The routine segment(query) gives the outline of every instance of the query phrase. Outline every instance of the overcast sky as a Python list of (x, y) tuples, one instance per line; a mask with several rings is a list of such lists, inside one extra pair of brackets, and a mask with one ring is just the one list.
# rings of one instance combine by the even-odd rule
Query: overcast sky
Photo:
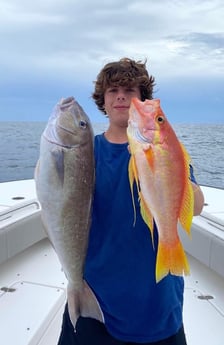
[(52, 109), (60, 98), (72, 95), (77, 99), (93, 121), (101, 122), (104, 118), (97, 110), (91, 98), (91, 94), (97, 74), (105, 63), (125, 57), (143, 60), (147, 59), (147, 69), (156, 79), (154, 98), (160, 98), (163, 110), (173, 123), (224, 123), (224, 4), (223, 0), (126, 0), (40, 0), (36, 2), (28, 0), (0, 0), (0, 120), (17, 121), (47, 121)]

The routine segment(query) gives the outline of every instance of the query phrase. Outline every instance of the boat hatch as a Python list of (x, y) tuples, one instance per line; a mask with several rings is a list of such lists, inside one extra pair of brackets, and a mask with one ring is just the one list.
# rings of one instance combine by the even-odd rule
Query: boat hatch
[(212, 301), (215, 301), (215, 296), (206, 294), (204, 294), (200, 291), (194, 288), (186, 287), (184, 297), (186, 302), (184, 305), (184, 318), (185, 330), (188, 343), (193, 345), (196, 344), (206, 344), (223, 345), (223, 337), (220, 332), (223, 328), (224, 324), (224, 316), (223, 311)]
[(7, 339), (7, 344), (26, 345), (36, 345), (41, 343), (41, 340), (55, 318), (58, 312), (64, 304), (65, 300), (65, 290), (61, 288), (38, 284), (26, 281), (14, 282), (10, 287), (2, 287), (0, 293), (0, 311), (1, 339)]

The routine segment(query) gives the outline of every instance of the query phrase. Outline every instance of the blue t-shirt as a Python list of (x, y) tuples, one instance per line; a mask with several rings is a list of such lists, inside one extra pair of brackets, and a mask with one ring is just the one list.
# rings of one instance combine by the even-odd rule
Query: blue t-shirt
[(182, 277), (168, 275), (157, 284), (155, 280), (155, 268), (158, 238), (156, 227), (154, 233), (154, 248), (153, 246), (150, 232), (140, 214), (137, 193), (135, 188), (135, 203), (137, 214), (136, 220), (134, 223), (134, 210), (128, 176), (128, 165), (130, 157), (126, 144), (114, 144), (107, 141), (103, 134), (95, 136), (96, 183), (93, 206), (92, 224), (90, 231), (90, 237), (85, 268), (85, 279), (96, 295), (104, 315), (106, 328), (112, 336), (123, 341), (140, 342), (153, 342), (166, 338), (176, 333), (182, 325), (182, 316), (184, 281)]

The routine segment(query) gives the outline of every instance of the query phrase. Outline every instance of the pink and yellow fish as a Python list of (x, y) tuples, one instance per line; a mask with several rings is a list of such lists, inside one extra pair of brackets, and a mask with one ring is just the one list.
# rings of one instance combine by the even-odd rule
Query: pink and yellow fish
[(158, 248), (156, 262), (156, 281), (158, 282), (168, 274), (180, 276), (189, 274), (190, 271), (188, 261), (178, 235), (178, 220), (189, 236), (193, 216), (194, 202), (193, 189), (190, 180), (190, 158), (185, 148), (179, 141), (174, 131), (160, 107), (160, 100), (158, 99), (141, 101), (134, 97), (131, 102), (127, 132), (131, 156), (129, 164), (129, 177), (131, 189), (133, 195), (133, 184), (135, 179), (137, 186), (139, 195), (141, 214), (145, 222), (149, 228), (153, 239), (153, 218), (157, 226), (158, 232)]

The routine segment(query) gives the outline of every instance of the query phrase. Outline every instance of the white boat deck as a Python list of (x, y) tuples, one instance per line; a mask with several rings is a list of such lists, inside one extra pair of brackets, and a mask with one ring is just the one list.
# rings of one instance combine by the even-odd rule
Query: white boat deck
[(10, 209), (10, 207), (17, 206), (24, 203), (25, 202), (29, 202), (34, 199), (36, 200), (36, 197), (35, 184), (33, 179), (28, 179), (30, 180), (25, 180), (6, 182), (0, 184), (0, 189), (1, 193), (0, 198), (0, 212), (5, 211)]
[(205, 266), (191, 256), (189, 256), (191, 270), (191, 274), (189, 277), (185, 277), (185, 284), (184, 321), (186, 334), (189, 345), (194, 345), (201, 344), (205, 345), (209, 344), (216, 345), (224, 345), (224, 339), (224, 279), (216, 273)]
[[(56, 345), (60, 331), (62, 314), (66, 297), (66, 281), (57, 257), (42, 228), (40, 220), (40, 209), (36, 200), (34, 184), (34, 180), (27, 180), (0, 184), (0, 335), (1, 341), (8, 345)], [(185, 278), (184, 322), (188, 345), (224, 345), (224, 339), (224, 230), (223, 226), (224, 206), (224, 191), (203, 187), (207, 205), (202, 216), (194, 218), (192, 230), (192, 241), (182, 235), (189, 258), (191, 270), (191, 275)]]
[(47, 239), (43, 239), (12, 258), (0, 266), (0, 339), (6, 339), (5, 344), (12, 345), (50, 345), (57, 344), (57, 339), (60, 332), (62, 317), (66, 295), (66, 285), (67, 283), (56, 255), (51, 245)]

